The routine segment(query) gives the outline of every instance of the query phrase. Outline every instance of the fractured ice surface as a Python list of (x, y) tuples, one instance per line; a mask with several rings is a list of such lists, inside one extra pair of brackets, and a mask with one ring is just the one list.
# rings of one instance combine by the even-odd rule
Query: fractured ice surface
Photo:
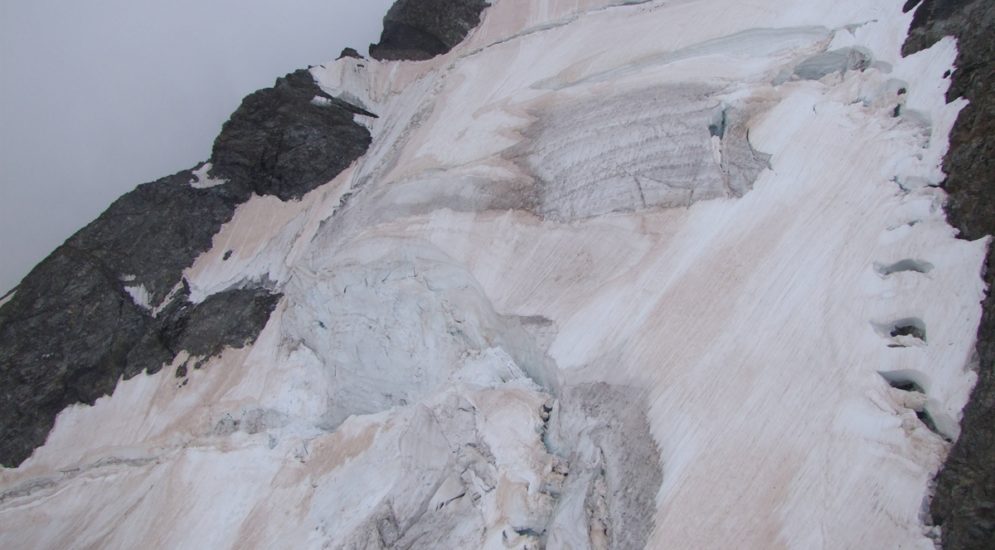
[(688, 206), (696, 200), (741, 196), (751, 188), (754, 180), (767, 163), (767, 156), (753, 150), (749, 144), (740, 110), (723, 105), (716, 90), (695, 86), (674, 86), (647, 89), (577, 102), (558, 103), (533, 115), (539, 119), (526, 131), (527, 139), (514, 148), (536, 180), (536, 212), (557, 219), (572, 219), (614, 212), (660, 207)]
[(254, 196), (214, 238), (214, 246), (184, 272), (194, 302), (256, 280), (283, 292), (281, 303), (252, 347), (224, 352), (176, 379), (185, 356), (157, 375), (130, 379), (94, 406), (64, 410), (46, 445), (18, 469), (0, 472), (0, 547), (129, 547), (139, 540), (157, 547), (706, 548), (933, 548), (934, 531), (920, 514), (930, 480), (947, 452), (975, 376), (969, 365), (983, 288), (979, 274), (986, 243), (958, 241), (943, 217), (940, 162), (960, 103), (943, 99), (956, 49), (949, 39), (904, 60), (898, 53), (912, 14), (895, 1), (725, 2), (496, 0), (466, 41), (438, 59), (414, 63), (342, 59), (311, 70), (325, 92), (376, 113), (369, 152), (336, 178), (294, 202)]

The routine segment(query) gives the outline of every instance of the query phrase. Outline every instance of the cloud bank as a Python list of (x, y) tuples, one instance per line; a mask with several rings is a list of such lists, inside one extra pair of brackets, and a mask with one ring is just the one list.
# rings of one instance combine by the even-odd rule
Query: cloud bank
[(189, 167), (209, 156), (212, 140), (245, 94), (272, 84), (276, 77), (297, 68), (333, 59), (343, 47), (351, 46), (361, 51), (379, 35), (382, 19), (393, 0), (215, 0), (205, 3), (192, 0), (98, 0), (82, 3), (65, 0), (39, 0), (0, 4), (0, 280), (0, 294), (13, 287), (39, 261), (66, 238), (99, 214), (113, 199), (137, 185)]

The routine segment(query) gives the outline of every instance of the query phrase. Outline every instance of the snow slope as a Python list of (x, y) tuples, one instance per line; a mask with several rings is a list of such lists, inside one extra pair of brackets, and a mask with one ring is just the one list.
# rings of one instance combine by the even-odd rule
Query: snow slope
[(289, 547), (604, 548), (933, 548), (936, 532), (921, 516), (931, 479), (944, 458), (975, 377), (970, 362), (984, 288), (979, 275), (987, 243), (958, 241), (943, 217), (940, 162), (961, 103), (943, 101), (956, 50), (951, 39), (905, 59), (898, 54), (911, 18), (896, 0), (782, 2), (497, 0), (465, 42), (446, 55), (418, 63), (345, 58), (311, 70), (324, 91), (375, 112), (372, 146), (351, 168), (297, 202), (257, 196), (244, 204), (185, 275), (195, 301), (250, 281), (267, 281), (285, 296), (255, 345), (213, 358), (178, 357), (172, 368), (120, 383), (113, 396), (62, 412), (45, 446), (18, 469), (0, 471), (0, 547), (131, 547), (137, 539), (156, 547)]

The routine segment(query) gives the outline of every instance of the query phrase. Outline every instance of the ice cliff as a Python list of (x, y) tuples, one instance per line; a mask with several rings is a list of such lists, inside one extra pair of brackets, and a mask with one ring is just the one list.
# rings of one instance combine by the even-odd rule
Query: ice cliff
[(799, 548), (981, 548), (995, 530), (991, 459), (992, 332), (983, 269), (995, 211), (982, 167), (990, 158), (990, 92), (992, 7), (977, 2), (825, 1), (399, 0), (386, 16), (383, 37), (366, 58), (351, 50), (324, 65), (298, 71), (247, 97), (221, 130), (208, 162), (127, 193), (37, 267), (0, 305), (0, 486), (0, 548)]

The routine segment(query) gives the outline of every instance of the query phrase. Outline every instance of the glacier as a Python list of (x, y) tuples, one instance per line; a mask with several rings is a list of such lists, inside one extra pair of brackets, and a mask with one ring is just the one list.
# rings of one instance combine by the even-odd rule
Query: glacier
[[(254, 193), (238, 205), (179, 280), (194, 307), (240, 289), (263, 288), (280, 293), (254, 341), (221, 350), (186, 345), (159, 371), (120, 380), (109, 396), (63, 409), (43, 445), (18, 467), (0, 470), (0, 546), (11, 548), (243, 547), (416, 548), (934, 548), (941, 534), (927, 514), (933, 479), (959, 434), (959, 420), (977, 378), (974, 349), (986, 289), (981, 273), (989, 241), (960, 239), (944, 217), (943, 160), (963, 100), (946, 101), (958, 45), (951, 37), (904, 58), (900, 52), (914, 14), (896, 1), (729, 2), (725, 1), (494, 0), (468, 35), (447, 52), (419, 61), (344, 56), (308, 71), (323, 94), (311, 101), (316, 108), (342, 101), (370, 138), (368, 149), (329, 180), (297, 196)], [(130, 296), (152, 316), (176, 294), (128, 281)], [(178, 185), (223, 190), (228, 182), (205, 164)]]

